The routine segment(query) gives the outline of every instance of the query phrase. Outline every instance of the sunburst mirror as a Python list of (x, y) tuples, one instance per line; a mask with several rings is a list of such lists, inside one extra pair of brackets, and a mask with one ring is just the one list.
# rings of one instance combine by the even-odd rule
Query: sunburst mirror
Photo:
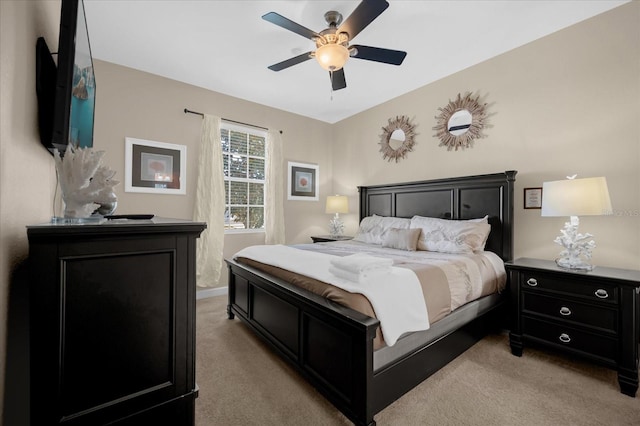
[(436, 116), (437, 124), (433, 129), (437, 132), (434, 136), (438, 137), (441, 141), (439, 146), (446, 146), (448, 150), (457, 150), (471, 147), (474, 140), (485, 137), (483, 130), (486, 125), (487, 116), (486, 105), (479, 102), (479, 96), (473, 97), (471, 93), (467, 93), (463, 98), (459, 93), (454, 101), (449, 101), (448, 105), (443, 108), (438, 108), (440, 114)]
[(388, 125), (382, 128), (379, 145), (381, 145), (380, 151), (383, 155), (383, 159), (387, 159), (387, 161), (395, 160), (397, 162), (406, 156), (408, 152), (412, 151), (415, 143), (415, 125), (411, 123), (410, 118), (405, 116), (396, 116), (395, 119), (388, 119)]

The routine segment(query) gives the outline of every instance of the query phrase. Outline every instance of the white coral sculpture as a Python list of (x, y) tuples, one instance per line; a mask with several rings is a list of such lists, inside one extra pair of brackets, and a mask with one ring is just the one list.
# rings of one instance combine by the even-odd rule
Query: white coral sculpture
[(70, 145), (66, 151), (64, 157), (61, 157), (58, 151), (54, 150), (55, 165), (65, 206), (64, 218), (88, 218), (101, 204), (116, 202), (116, 197), (112, 188), (120, 182), (112, 179), (116, 172), (101, 164), (105, 151), (95, 151), (91, 148), (74, 148)]
[(560, 252), (561, 259), (566, 263), (573, 265), (580, 263), (582, 258), (591, 259), (592, 255), (592, 250), (596, 247), (595, 242), (590, 239), (594, 236), (589, 233), (578, 233), (578, 224), (575, 222), (566, 222), (564, 227), (561, 231), (561, 235), (555, 238), (554, 242), (559, 245), (560, 245), (566, 249)]

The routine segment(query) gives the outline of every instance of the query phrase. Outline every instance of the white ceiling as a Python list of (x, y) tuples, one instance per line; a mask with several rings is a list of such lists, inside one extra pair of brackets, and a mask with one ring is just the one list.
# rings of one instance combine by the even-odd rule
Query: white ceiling
[(324, 12), (337, 9), (346, 19), (360, 2), (339, 0), (313, 1), (258, 1), (84, 0), (92, 53), (95, 58), (155, 74), (254, 102), (327, 122), (334, 123), (386, 101), (627, 2), (612, 0), (549, 0), (448, 1), (389, 0), (390, 6), (355, 38), (351, 43), (407, 51), (407, 56), (401, 67), (351, 58), (345, 66), (347, 88), (332, 93), (328, 74), (312, 59), (277, 73), (266, 67), (315, 48), (312, 41), (261, 19), (266, 12), (274, 11), (316, 32), (325, 29)]

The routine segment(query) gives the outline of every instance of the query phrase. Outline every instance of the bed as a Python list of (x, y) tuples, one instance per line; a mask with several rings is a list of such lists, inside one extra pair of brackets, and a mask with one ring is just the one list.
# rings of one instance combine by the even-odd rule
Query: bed
[[(335, 406), (356, 425), (375, 425), (375, 415), (467, 349), (491, 331), (506, 327), (506, 292), (488, 295), (457, 309), (425, 330), (404, 336), (394, 346), (378, 348), (374, 342), (381, 326), (379, 320), (325, 298), (251, 265), (228, 259), (229, 279), (229, 301), (227, 311), (229, 319), (237, 317), (246, 324)], [(464, 220), (487, 216), (491, 230), (484, 249), (496, 254), (503, 262), (513, 258), (513, 189), (516, 171), (507, 171), (499, 173), (396, 184), (359, 187), (360, 219), (372, 216), (410, 218), (414, 216)]]

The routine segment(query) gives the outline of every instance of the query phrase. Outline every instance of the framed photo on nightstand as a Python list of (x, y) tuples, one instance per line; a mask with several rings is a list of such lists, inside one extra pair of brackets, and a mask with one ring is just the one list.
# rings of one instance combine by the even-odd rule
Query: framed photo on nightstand
[(542, 187), (536, 187), (534, 188), (524, 188), (524, 209), (541, 209), (542, 205)]

